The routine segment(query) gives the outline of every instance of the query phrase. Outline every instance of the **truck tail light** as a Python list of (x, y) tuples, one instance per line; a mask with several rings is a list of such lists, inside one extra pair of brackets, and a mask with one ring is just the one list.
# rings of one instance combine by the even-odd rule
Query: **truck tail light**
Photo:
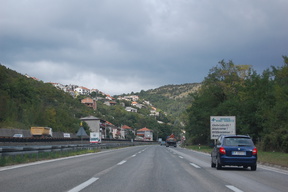
[(252, 155), (257, 155), (257, 148), (255, 147), (252, 151)]
[(226, 152), (224, 147), (220, 147), (219, 149), (219, 153), (225, 155), (226, 153)]

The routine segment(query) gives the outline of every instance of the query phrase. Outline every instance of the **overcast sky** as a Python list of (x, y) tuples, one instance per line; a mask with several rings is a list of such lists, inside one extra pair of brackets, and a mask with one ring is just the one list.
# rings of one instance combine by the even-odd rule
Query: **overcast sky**
[(52, 82), (66, 84), (74, 84), (97, 89), (111, 95), (134, 92), (151, 89), (170, 84), (179, 84), (201, 82), (208, 74), (211, 68), (217, 66), (218, 62), (223, 59), (227, 61), (231, 60), (238, 65), (244, 64), (251, 65), (259, 73), (271, 66), (283, 66), (282, 55), (288, 56), (288, 0), (0, 0), (0, 63), (5, 66), (20, 73), (35, 77), (45, 82)]

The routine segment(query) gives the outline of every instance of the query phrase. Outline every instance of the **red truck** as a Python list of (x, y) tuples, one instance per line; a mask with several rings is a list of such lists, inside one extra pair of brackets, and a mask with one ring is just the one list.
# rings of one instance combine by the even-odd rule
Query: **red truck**
[(175, 134), (172, 134), (166, 138), (166, 147), (172, 146), (177, 147), (177, 141), (174, 135)]

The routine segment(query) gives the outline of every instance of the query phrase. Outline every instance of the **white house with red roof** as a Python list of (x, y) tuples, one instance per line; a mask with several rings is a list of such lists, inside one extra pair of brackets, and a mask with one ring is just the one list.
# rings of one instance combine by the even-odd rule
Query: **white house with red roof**
[(144, 128), (137, 130), (137, 137), (144, 140), (145, 141), (153, 141), (153, 131), (145, 127)]
[(85, 87), (81, 86), (76, 88), (75, 87), (75, 91), (82, 95), (86, 95), (90, 93), (90, 89), (89, 89)]

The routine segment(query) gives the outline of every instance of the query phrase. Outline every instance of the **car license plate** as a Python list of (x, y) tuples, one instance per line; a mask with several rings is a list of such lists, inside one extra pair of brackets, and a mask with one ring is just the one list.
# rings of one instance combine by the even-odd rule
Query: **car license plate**
[(232, 151), (232, 155), (246, 155), (246, 151)]

